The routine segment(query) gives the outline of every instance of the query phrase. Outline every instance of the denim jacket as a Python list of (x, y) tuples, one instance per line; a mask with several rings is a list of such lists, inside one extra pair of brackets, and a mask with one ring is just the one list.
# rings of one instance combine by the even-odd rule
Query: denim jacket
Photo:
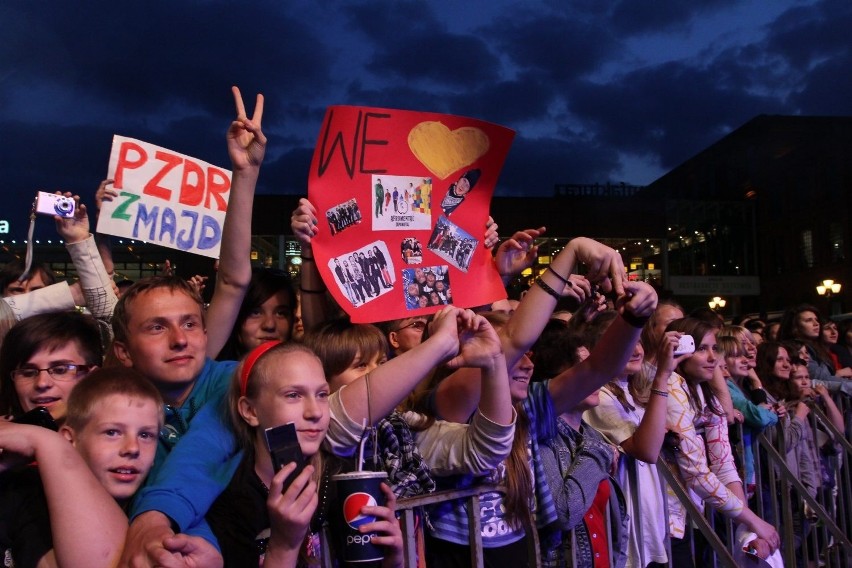
[(611, 565), (620, 568), (626, 565), (627, 537), (627, 511), (625, 499), (617, 482), (608, 473), (613, 457), (613, 449), (598, 432), (583, 422), (579, 433), (558, 418), (558, 435), (542, 445), (540, 457), (557, 509), (558, 521), (540, 532), (543, 567), (567, 567), (572, 554), (572, 542), (568, 531), (574, 530), (576, 545), (576, 568), (593, 566), (592, 549), (583, 519), (591, 505), (601, 481), (609, 479), (611, 490), (609, 505), (610, 521), (609, 530), (612, 542), (612, 552)]

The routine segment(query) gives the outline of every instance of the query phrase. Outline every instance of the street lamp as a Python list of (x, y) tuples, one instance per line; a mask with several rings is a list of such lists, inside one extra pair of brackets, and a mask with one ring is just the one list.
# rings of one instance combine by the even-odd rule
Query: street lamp
[(721, 297), (717, 296), (712, 298), (708, 303), (709, 307), (713, 310), (721, 309), (725, 307), (726, 301)]
[(833, 294), (838, 294), (841, 290), (841, 283), (836, 283), (831, 279), (823, 280), (822, 285), (815, 286), (819, 295), (823, 296), (827, 296), (829, 299)]

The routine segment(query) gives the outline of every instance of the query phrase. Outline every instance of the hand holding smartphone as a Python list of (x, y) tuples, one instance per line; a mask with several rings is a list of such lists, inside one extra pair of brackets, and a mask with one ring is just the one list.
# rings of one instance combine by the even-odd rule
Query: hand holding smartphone
[(695, 343), (692, 335), (684, 334), (679, 338), (677, 347), (675, 349), (673, 355), (676, 356), (687, 354), (691, 354), (695, 352)]
[(286, 491), (290, 484), (304, 469), (306, 462), (299, 443), (294, 423), (288, 423), (277, 427), (269, 428), (264, 431), (266, 441), (275, 473), (291, 462), (296, 462), (296, 468), (287, 478), (284, 482), (282, 492)]

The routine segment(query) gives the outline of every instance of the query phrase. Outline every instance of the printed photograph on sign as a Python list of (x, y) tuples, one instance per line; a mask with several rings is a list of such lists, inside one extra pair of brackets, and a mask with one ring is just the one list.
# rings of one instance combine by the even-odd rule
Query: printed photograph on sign
[(444, 197), (441, 202), (441, 207), (444, 215), (449, 216), (463, 203), (466, 197), (474, 188), (482, 172), (478, 169), (473, 169), (467, 171), (462, 175), (454, 183), (450, 185)]
[(338, 288), (348, 300), (353, 307), (364, 305), (392, 290), (395, 281), (393, 264), (387, 247), (383, 241), (376, 241), (368, 245), (333, 258), (329, 261), (328, 266), (334, 276)]
[(405, 237), (401, 244), (401, 255), (402, 259), (406, 264), (413, 265), (418, 265), (422, 263), (423, 252), (421, 244), (417, 238), (413, 237)]
[(382, 175), (372, 177), (372, 190), (373, 210), (372, 229), (376, 231), (381, 230), (427, 230), (431, 228), (431, 178), (424, 178), (416, 176), (402, 176)]
[(353, 198), (345, 202), (338, 204), (326, 211), (326, 218), (328, 222), (331, 234), (333, 236), (347, 228), (361, 223), (362, 219), (361, 212), (355, 199)]
[(448, 267), (445, 265), (428, 267), (404, 269), (401, 271), (406, 309), (411, 310), (437, 306), (441, 306), (453, 303)]
[(479, 241), (466, 231), (452, 222), (447, 217), (441, 216), (438, 221), (430, 237), (427, 247), (430, 251), (448, 261), (459, 270), (466, 272), (470, 264), (470, 260)]

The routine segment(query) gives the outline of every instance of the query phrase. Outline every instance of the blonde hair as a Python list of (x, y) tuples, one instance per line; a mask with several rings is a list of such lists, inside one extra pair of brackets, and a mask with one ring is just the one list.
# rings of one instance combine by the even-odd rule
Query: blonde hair
[[(248, 424), (239, 411), (239, 402), (243, 395), (250, 400), (256, 400), (260, 393), (262, 387), (270, 380), (276, 369), (282, 366), (282, 359), (292, 354), (302, 353), (320, 362), (316, 354), (310, 348), (298, 343), (289, 342), (279, 344), (257, 358), (250, 370), (245, 387), (245, 395), (241, 394), (240, 378), (247, 363), (247, 358), (240, 362), (233, 375), (227, 399), (228, 403), (228, 412), (238, 445), (250, 459), (255, 460), (255, 444), (257, 433), (257, 428)], [(308, 461), (315, 469), (313, 477), (318, 483), (322, 474), (325, 461), (321, 451), (310, 457)]]
[(158, 426), (162, 427), (164, 420), (163, 400), (157, 388), (139, 372), (131, 368), (125, 367), (98, 368), (83, 378), (74, 387), (68, 399), (65, 425), (78, 432), (87, 426), (96, 410), (101, 407), (105, 398), (112, 395), (120, 395), (154, 402), (158, 411)]

